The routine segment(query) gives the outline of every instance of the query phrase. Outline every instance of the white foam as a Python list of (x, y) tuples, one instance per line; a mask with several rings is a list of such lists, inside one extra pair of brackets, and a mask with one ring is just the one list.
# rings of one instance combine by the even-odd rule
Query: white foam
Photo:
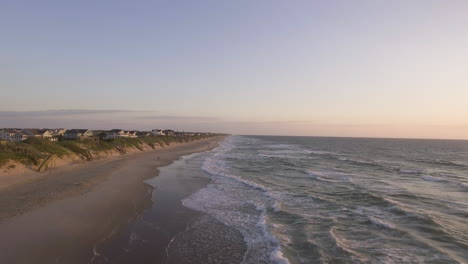
[(332, 155), (337, 154), (332, 152), (327, 151), (315, 150), (306, 150), (309, 154), (322, 155)]
[(444, 182), (448, 180), (445, 179), (436, 177), (428, 175), (423, 175), (421, 178), (426, 181), (439, 182)]
[(379, 226), (384, 227), (388, 229), (396, 229), (396, 228), (393, 224), (386, 222), (383, 220), (375, 217), (369, 216), (368, 219), (374, 224)]
[(272, 206), (272, 207), (274, 211), (274, 212), (278, 212), (281, 211), (281, 203), (279, 201), (275, 201)]
[(402, 208), (402, 209), (406, 207), (406, 205), (404, 204), (389, 198), (385, 197), (383, 199), (388, 202), (394, 206), (398, 208)]
[(272, 261), (279, 264), (288, 264), (290, 263), (287, 258), (284, 257), (283, 252), (282, 252), (280, 247), (279, 246), (271, 253), (270, 260)]
[[(279, 241), (268, 231), (267, 208), (271, 208), (280, 207), (276, 202), (282, 195), (262, 185), (233, 174), (229, 172), (229, 167), (226, 165), (225, 158), (230, 155), (229, 151), (235, 147), (229, 142), (224, 144), (210, 157), (205, 160), (202, 165), (202, 169), (206, 172), (211, 175), (212, 182), (182, 201), (184, 206), (209, 214), (227, 226), (237, 229), (243, 236), (247, 246), (247, 251), (244, 257), (243, 264), (250, 264), (267, 262), (271, 262), (280, 264), (289, 263), (283, 256), (280, 246)], [(244, 210), (251, 207), (255, 208), (255, 210)]]

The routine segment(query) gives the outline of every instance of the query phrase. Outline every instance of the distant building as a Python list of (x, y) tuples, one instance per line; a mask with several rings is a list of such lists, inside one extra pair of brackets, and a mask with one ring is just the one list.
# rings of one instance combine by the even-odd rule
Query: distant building
[(158, 129), (154, 129), (150, 132), (154, 135), (157, 136), (163, 136), (165, 135), (163, 131), (164, 130)]
[(20, 132), (26, 135), (27, 135), (28, 138), (31, 137), (41, 138), (41, 134), (37, 131), (39, 129), (21, 129), (23, 130), (19, 131)]
[(126, 136), (130, 138), (137, 138), (137, 131), (125, 131)]
[(124, 130), (120, 129), (111, 129), (113, 130), (106, 131), (105, 130), (103, 139), (118, 139), (116, 138), (126, 137), (126, 134)]
[(173, 136), (175, 134), (174, 130), (167, 129), (162, 131), (164, 135), (169, 136)]
[(47, 129), (24, 129), (20, 132), (22, 132), (28, 136), (29, 137), (42, 138), (51, 140), (53, 137), (53, 132)]
[(16, 131), (17, 130), (5, 128), (0, 130), (0, 141), (11, 141), (11, 139)]
[(62, 128), (58, 128), (54, 129), (50, 129), (49, 131), (51, 131), (52, 135), (57, 137), (61, 136), (65, 136), (64, 135), (66, 131), (66, 129)]
[(10, 140), (8, 141), (16, 142), (20, 142), (25, 140), (29, 138), (30, 137), (26, 134), (20, 131), (17, 131), (13, 132), (10, 136)]
[(137, 137), (141, 138), (151, 136), (152, 134), (151, 132), (145, 131), (140, 131), (142, 132), (138, 132), (136, 133)]
[(91, 130), (87, 129), (69, 129), (71, 130), (66, 130), (63, 136), (64, 139), (70, 139), (74, 140), (78, 139), (82, 139), (93, 136), (93, 134)]

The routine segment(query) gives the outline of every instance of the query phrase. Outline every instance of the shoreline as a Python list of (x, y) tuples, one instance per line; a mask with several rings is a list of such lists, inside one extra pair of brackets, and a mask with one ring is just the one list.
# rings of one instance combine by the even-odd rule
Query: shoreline
[(42, 179), (0, 190), (0, 248), (0, 262), (11, 263), (88, 263), (96, 252), (94, 246), (106, 239), (151, 205), (151, 187), (142, 181), (158, 175), (158, 167), (166, 166), (185, 155), (198, 152), (203, 152), (215, 148), (224, 137), (215, 137), (144, 152), (126, 155), (116, 159), (92, 162), (87, 166), (69, 169), (58, 169)]
[(116, 233), (108, 240), (96, 246), (96, 254), (90, 264), (103, 263), (123, 264), (146, 263), (188, 264), (201, 263), (240, 263), (247, 249), (242, 234), (235, 229), (225, 225), (213, 217), (203, 212), (197, 211), (185, 206), (183, 201), (199, 190), (207, 187), (212, 181), (211, 176), (201, 169), (201, 165), (209, 153), (196, 153), (198, 154), (187, 155), (167, 166), (162, 167), (158, 176), (145, 181), (155, 188), (152, 193), (153, 204)]

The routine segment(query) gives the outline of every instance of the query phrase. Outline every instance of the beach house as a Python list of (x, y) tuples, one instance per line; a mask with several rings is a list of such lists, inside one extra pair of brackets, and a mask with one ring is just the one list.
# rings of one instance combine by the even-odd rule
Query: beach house
[(138, 132), (136, 133), (137, 137), (141, 138), (151, 136), (152, 134), (151, 132), (145, 131), (140, 131), (142, 132)]
[(126, 135), (130, 138), (135, 138), (139, 137), (137, 135), (137, 131), (126, 131)]
[(104, 134), (103, 139), (115, 139), (123, 137), (128, 137), (124, 130), (120, 129), (111, 129), (113, 130), (105, 131)]
[(6, 129), (1, 129), (0, 132), (0, 141), (10, 141), (10, 138), (13, 133), (15, 132), (10, 129), (8, 129), (4, 128)]
[(51, 130), (45, 129), (24, 129), (20, 132), (22, 132), (28, 136), (29, 137), (42, 138), (50, 140), (53, 140), (53, 134)]
[(51, 132), (53, 136), (59, 137), (64, 135), (66, 131), (66, 129), (62, 128), (57, 128), (55, 129), (50, 129)]
[(160, 129), (154, 129), (150, 132), (154, 135), (157, 136), (163, 136), (165, 135), (163, 131)]
[(87, 138), (93, 136), (93, 134), (91, 130), (87, 129), (69, 129), (71, 130), (66, 130), (63, 136), (64, 139), (74, 140)]
[(175, 132), (173, 131), (175, 130), (167, 129), (162, 131), (164, 135), (169, 136), (173, 136)]
[(10, 135), (10, 140), (8, 141), (16, 142), (20, 142), (25, 140), (29, 138), (29, 136), (21, 131), (16, 131), (11, 134)]

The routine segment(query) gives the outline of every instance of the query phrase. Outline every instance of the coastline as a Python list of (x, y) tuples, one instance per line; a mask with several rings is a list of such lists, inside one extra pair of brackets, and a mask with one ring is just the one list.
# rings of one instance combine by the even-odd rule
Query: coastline
[(11, 263), (88, 263), (96, 253), (93, 247), (108, 238), (145, 209), (151, 206), (151, 186), (142, 182), (146, 179), (157, 176), (158, 172), (157, 168), (167, 165), (185, 155), (198, 152), (203, 152), (214, 148), (224, 137), (216, 137), (183, 144), (179, 144), (160, 149), (126, 155), (113, 159), (90, 162), (83, 166), (56, 169), (44, 177), (6, 188), (0, 191), (0, 249), (0, 262)]
[(230, 264), (241, 263), (247, 250), (243, 235), (236, 229), (228, 226), (206, 213), (192, 209), (186, 206), (184, 201), (198, 191), (207, 187), (212, 181), (212, 177), (202, 169), (202, 164), (210, 154), (205, 152), (187, 155), (167, 166), (162, 167), (158, 176), (145, 181), (155, 188), (152, 194), (152, 205), (121, 229), (108, 240), (96, 245), (95, 255), (90, 264), (104, 263), (121, 264), (146, 263), (185, 264), (208, 263), (223, 263)]

